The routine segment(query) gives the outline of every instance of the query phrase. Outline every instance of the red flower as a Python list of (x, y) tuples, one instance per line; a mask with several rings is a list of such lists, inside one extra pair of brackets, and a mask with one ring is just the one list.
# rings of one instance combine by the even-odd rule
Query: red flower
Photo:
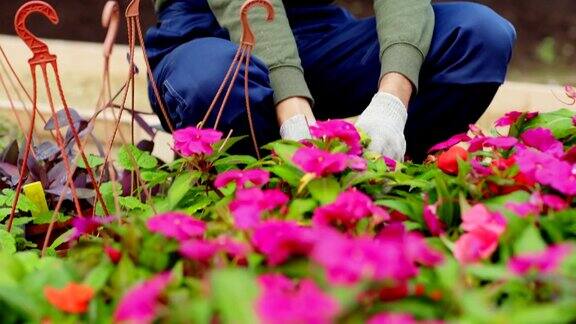
[(94, 295), (93, 289), (87, 285), (79, 284), (71, 282), (63, 288), (61, 289), (48, 286), (44, 288), (44, 295), (49, 302), (58, 309), (67, 313), (80, 314), (86, 312), (90, 301)]
[(110, 246), (105, 246), (104, 249), (104, 251), (112, 263), (117, 264), (120, 260), (122, 256), (122, 252), (121, 251)]
[(438, 158), (437, 166), (444, 172), (448, 174), (454, 175), (458, 173), (458, 160), (466, 161), (468, 158), (468, 152), (463, 148), (458, 146), (454, 146), (447, 151), (441, 154)]

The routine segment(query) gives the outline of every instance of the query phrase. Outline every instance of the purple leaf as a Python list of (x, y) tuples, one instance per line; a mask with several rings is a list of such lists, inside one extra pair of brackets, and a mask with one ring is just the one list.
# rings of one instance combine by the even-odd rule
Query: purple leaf
[[(69, 125), (65, 110), (62, 109), (56, 113), (57, 120), (59, 125), (59, 129)], [(70, 108), (68, 108), (69, 111), (74, 124), (76, 124), (82, 121), (84, 120), (80, 117), (80, 116), (74, 109)], [(51, 116), (49, 120), (47, 122), (44, 128), (46, 130), (56, 130), (54, 116)]]

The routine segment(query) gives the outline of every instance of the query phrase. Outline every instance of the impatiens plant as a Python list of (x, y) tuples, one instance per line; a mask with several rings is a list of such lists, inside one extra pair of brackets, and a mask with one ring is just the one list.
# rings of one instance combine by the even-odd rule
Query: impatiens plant
[[(17, 223), (11, 234), (0, 226), (0, 317), (3, 323), (31, 322), (152, 323), (430, 323), (453, 322), (476, 323), (573, 323), (576, 319), (576, 138), (575, 113), (565, 109), (550, 113), (510, 112), (496, 122), (495, 129), (487, 131), (472, 125), (467, 133), (456, 135), (433, 147), (425, 164), (395, 161), (365, 151), (360, 136), (352, 124), (338, 120), (319, 122), (311, 128), (312, 139), (301, 142), (279, 141), (263, 146), (270, 154), (261, 159), (227, 152), (240, 139), (193, 127), (174, 132), (173, 149), (180, 157), (167, 164), (135, 146), (125, 146), (117, 157), (126, 177), (102, 184), (102, 193), (111, 211), (106, 215), (97, 203), (92, 213), (80, 217), (65, 212), (56, 224), (68, 224), (40, 258), (39, 247), (27, 240), (26, 222)], [(35, 204), (23, 197), (18, 218), (34, 217)], [(0, 208), (8, 205), (9, 190), (0, 197)], [(133, 178), (138, 165), (141, 177)], [(135, 157), (136, 166), (126, 158)]]

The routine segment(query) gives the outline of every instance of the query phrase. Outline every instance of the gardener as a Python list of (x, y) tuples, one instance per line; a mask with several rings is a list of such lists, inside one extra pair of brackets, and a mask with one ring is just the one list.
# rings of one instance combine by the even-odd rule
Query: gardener
[[(516, 36), (513, 26), (490, 9), (478, 4), (460, 2), (431, 5), (429, 0), (374, 0), (375, 18), (355, 19), (349, 12), (327, 0), (283, 0), (272, 0), (277, 18), (272, 22), (265, 21), (266, 12), (258, 8), (250, 12), (251, 25), (256, 37), (255, 57), (249, 67), (250, 97), (258, 143), (262, 145), (279, 138), (299, 140), (310, 136), (307, 126), (317, 119), (333, 119), (359, 115), (356, 126), (372, 138), (370, 150), (399, 160), (406, 154), (416, 160), (424, 158), (430, 146), (455, 134), (464, 131), (482, 115), (505, 78)], [(196, 125), (204, 116), (234, 57), (241, 34), (239, 12), (244, 0), (155, 0), (160, 24), (147, 32), (148, 54), (161, 92), (174, 126), (180, 128)], [(249, 134), (245, 105), (243, 74), (242, 69), (220, 123), (220, 129), (226, 133), (233, 128), (235, 136)], [(157, 100), (151, 95), (152, 106), (161, 117)], [(208, 124), (214, 123), (218, 109), (214, 109)], [(250, 150), (250, 141), (244, 141), (244, 149)]]

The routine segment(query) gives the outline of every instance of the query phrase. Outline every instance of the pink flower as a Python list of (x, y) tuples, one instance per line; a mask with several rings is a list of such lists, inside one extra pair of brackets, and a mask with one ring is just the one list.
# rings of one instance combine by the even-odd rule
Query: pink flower
[(317, 124), (310, 127), (311, 134), (317, 138), (338, 139), (345, 143), (349, 148), (348, 154), (358, 155), (362, 153), (361, 140), (360, 135), (354, 125), (344, 120), (330, 120), (322, 122), (317, 122)]
[(223, 252), (233, 259), (238, 260), (242, 260), (246, 258), (251, 249), (248, 245), (242, 242), (239, 242), (229, 237), (225, 236), (219, 236), (214, 242), (218, 247), (219, 251)]
[(294, 222), (275, 220), (271, 220), (263, 223), (256, 226), (252, 239), (253, 244), (261, 253), (265, 255), (270, 265), (274, 266), (284, 262), (294, 255), (298, 255), (307, 256), (311, 251), (314, 245), (315, 237), (311, 230), (300, 226)]
[(519, 276), (526, 276), (531, 270), (535, 270), (541, 274), (549, 274), (555, 272), (566, 256), (570, 254), (572, 250), (571, 246), (565, 244), (563, 245), (550, 246), (545, 251), (534, 253), (529, 253), (513, 257), (508, 263), (508, 268), (514, 273)]
[(367, 161), (363, 158), (359, 156), (353, 155), (348, 155), (348, 159), (347, 163), (349, 168), (355, 171), (365, 171), (367, 168)]
[(386, 246), (392, 246), (398, 244), (402, 246), (405, 251), (404, 253), (410, 258), (412, 263), (416, 263), (431, 267), (441, 264), (444, 259), (443, 255), (439, 252), (429, 247), (426, 242), (422, 234), (415, 232), (408, 232), (403, 223), (393, 223), (384, 228), (376, 239)]
[(487, 259), (494, 253), (498, 246), (499, 235), (493, 232), (483, 229), (479, 229), (462, 235), (456, 242), (454, 249), (454, 257), (462, 264), (466, 264), (475, 263), (479, 261)]
[(341, 225), (348, 229), (353, 228), (359, 220), (370, 216), (374, 216), (380, 221), (389, 220), (390, 217), (386, 211), (374, 204), (370, 197), (354, 188), (342, 193), (341, 193), (333, 203), (318, 208), (314, 211), (313, 218), (313, 223), (317, 226), (326, 226), (331, 225), (336, 226)]
[(385, 156), (383, 156), (383, 158), (387, 167), (390, 172), (394, 172), (396, 169), (397, 165), (397, 161), (394, 160)]
[(465, 133), (455, 135), (446, 141), (437, 144), (428, 150), (428, 153), (445, 150), (450, 148), (460, 143), (469, 141), (472, 139)]
[(72, 241), (76, 240), (83, 235), (91, 234), (95, 231), (100, 227), (106, 224), (113, 222), (117, 218), (112, 216), (103, 217), (95, 216), (88, 216), (84, 217), (78, 216), (72, 220), (73, 232), (69, 240)]
[(235, 226), (240, 229), (247, 229), (252, 228), (259, 223), (262, 215), (265, 212), (271, 211), (286, 204), (289, 199), (283, 192), (277, 189), (263, 190), (259, 188), (252, 188), (237, 191), (235, 200), (230, 203), (230, 209), (234, 217)]
[(193, 238), (200, 237), (205, 233), (206, 227), (205, 223), (190, 216), (179, 212), (170, 212), (151, 217), (147, 222), (147, 226), (148, 230), (154, 233), (158, 233), (168, 238), (172, 238), (179, 241), (185, 241)]
[(347, 168), (348, 156), (342, 153), (330, 153), (314, 147), (304, 147), (297, 150), (292, 159), (294, 163), (298, 166), (305, 172), (314, 174), (319, 177), (325, 176), (330, 174), (342, 172)]
[(506, 149), (504, 150), (510, 149), (518, 143), (518, 139), (511, 137), (492, 137), (478, 136), (480, 137), (473, 138), (470, 142), (470, 146), (468, 150), (470, 152), (476, 152), (481, 150), (486, 147), (497, 149)]
[(445, 225), (440, 219), (437, 214), (437, 205), (425, 205), (423, 213), (423, 218), (426, 225), (430, 233), (434, 236), (439, 236), (445, 234)]
[(367, 324), (416, 324), (418, 323), (414, 317), (410, 314), (396, 313), (382, 313), (374, 316), (370, 318), (367, 322)]
[(214, 243), (208, 241), (202, 240), (187, 240), (189, 241), (182, 242), (179, 249), (179, 253), (183, 256), (189, 259), (202, 262), (206, 262), (210, 260), (218, 251), (218, 246)]
[(497, 120), (495, 124), (496, 127), (509, 126), (515, 123), (523, 116), (526, 121), (528, 121), (538, 116), (538, 112), (523, 113), (518, 111), (514, 111), (508, 113), (503, 117)]
[(502, 117), (495, 122), (495, 126), (497, 127), (508, 126), (513, 124), (516, 123), (523, 114), (522, 112), (517, 111), (514, 111), (507, 113)]
[(174, 149), (183, 156), (190, 156), (204, 154), (209, 155), (213, 153), (212, 145), (219, 141), (222, 137), (222, 133), (218, 131), (210, 129), (201, 129), (194, 127), (189, 127), (187, 128), (181, 129), (174, 131), (173, 135), (174, 143)]
[(402, 223), (389, 224), (375, 239), (367, 236), (350, 237), (327, 228), (317, 229), (317, 235), (320, 239), (316, 243), (311, 258), (325, 269), (329, 280), (336, 284), (353, 284), (363, 279), (404, 281), (413, 277), (418, 273), (417, 263), (429, 266), (438, 265), (443, 259), (442, 255), (428, 247), (420, 234), (407, 232)]
[(246, 183), (250, 183), (256, 186), (261, 186), (268, 183), (270, 176), (269, 172), (264, 170), (256, 169), (251, 170), (230, 170), (222, 173), (217, 176), (214, 184), (217, 188), (221, 188), (231, 183), (235, 183), (237, 188), (245, 188)]
[(543, 213), (548, 209), (556, 211), (560, 211), (565, 209), (569, 207), (569, 205), (566, 201), (559, 197), (554, 195), (548, 194), (543, 195), (539, 192), (534, 192), (531, 196), (528, 202), (524, 202), (520, 203), (512, 202), (506, 204), (506, 207), (522, 217), (525, 217), (529, 215), (539, 215)]
[(476, 159), (472, 159), (471, 164), (473, 170), (478, 176), (482, 177), (486, 177), (491, 175), (492, 174), (492, 170), (488, 167), (483, 165), (480, 161)]
[(455, 244), (454, 255), (459, 262), (463, 264), (474, 263), (489, 258), (497, 248), (500, 237), (504, 232), (506, 228), (506, 219), (500, 213), (494, 212), (490, 212), (484, 205), (478, 204), (463, 214), (461, 227), (468, 232), (460, 237)]
[(114, 313), (114, 322), (145, 323), (152, 323), (155, 318), (159, 304), (159, 297), (168, 285), (171, 279), (170, 273), (162, 273), (147, 281), (137, 284), (126, 292), (120, 301)]
[(462, 223), (461, 227), (466, 231), (470, 232), (478, 230), (484, 230), (492, 232), (499, 236), (505, 231), (506, 227), (506, 220), (500, 213), (496, 212), (490, 212), (483, 204), (478, 204), (473, 207), (462, 215)]
[(522, 141), (528, 146), (532, 147), (542, 152), (546, 152), (558, 157), (562, 156), (564, 153), (564, 147), (562, 143), (556, 139), (550, 130), (545, 128), (536, 128), (534, 129), (530, 129), (524, 132), (521, 136)]
[(294, 282), (282, 275), (276, 274), (268, 274), (260, 277), (259, 282), (263, 292), (257, 301), (256, 308), (261, 320), (265, 324), (290, 324), (294, 323), (313, 324), (331, 323), (335, 320), (339, 310), (339, 304), (328, 295), (321, 291), (313, 281), (305, 278), (298, 283)]
[(532, 149), (521, 149), (516, 152), (515, 159), (520, 170), (529, 180), (536, 181), (543, 185), (549, 186), (566, 195), (571, 196), (576, 195), (576, 166), (566, 161), (564, 161), (547, 153), (536, 151)]

